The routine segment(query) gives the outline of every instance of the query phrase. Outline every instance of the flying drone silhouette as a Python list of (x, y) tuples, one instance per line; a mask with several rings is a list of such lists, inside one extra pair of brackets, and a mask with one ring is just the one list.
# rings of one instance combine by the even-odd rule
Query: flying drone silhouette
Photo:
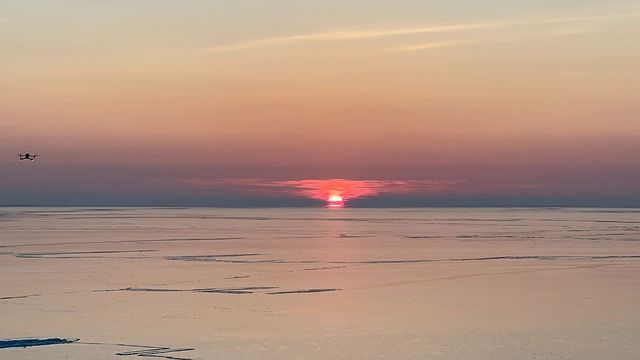
[(34, 161), (37, 156), (40, 156), (36, 154), (24, 153), (26, 154), (18, 154), (19, 158), (20, 161), (27, 160)]

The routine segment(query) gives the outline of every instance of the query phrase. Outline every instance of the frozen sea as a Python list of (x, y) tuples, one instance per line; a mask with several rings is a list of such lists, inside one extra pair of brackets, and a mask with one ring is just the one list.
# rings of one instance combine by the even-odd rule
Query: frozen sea
[[(543, 208), (352, 209), (82, 208), (0, 208), (0, 359), (118, 359), (139, 357), (182, 359), (640, 359), (640, 210)], [(22, 347), (24, 339), (36, 342), (47, 339), (69, 339), (69, 343)]]

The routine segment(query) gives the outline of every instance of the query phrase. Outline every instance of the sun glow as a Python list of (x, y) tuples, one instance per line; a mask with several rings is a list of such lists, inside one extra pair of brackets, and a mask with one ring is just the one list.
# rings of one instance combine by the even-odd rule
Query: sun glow
[(292, 196), (303, 197), (323, 202), (330, 208), (338, 208), (345, 207), (351, 200), (367, 197), (372, 197), (382, 194), (393, 194), (398, 195), (435, 193), (449, 191), (465, 181), (459, 180), (362, 180), (328, 179), (283, 180), (245, 179), (218, 179), (194, 178), (183, 181), (195, 186), (211, 186), (227, 188), (231, 191), (273, 197), (281, 196), (285, 197)]

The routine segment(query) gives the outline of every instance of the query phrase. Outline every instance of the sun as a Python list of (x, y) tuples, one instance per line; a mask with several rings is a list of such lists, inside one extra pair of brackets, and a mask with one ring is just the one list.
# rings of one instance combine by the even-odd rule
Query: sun
[(342, 208), (344, 205), (344, 199), (341, 195), (333, 194), (328, 197), (327, 202), (328, 200), (328, 207), (333, 208)]

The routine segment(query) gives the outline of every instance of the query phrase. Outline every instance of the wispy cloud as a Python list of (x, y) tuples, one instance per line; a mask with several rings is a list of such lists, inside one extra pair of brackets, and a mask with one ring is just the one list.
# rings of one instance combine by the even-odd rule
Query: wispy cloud
[(401, 47), (395, 50), (398, 51), (412, 51), (425, 50), (439, 48), (450, 47), (462, 45), (468, 42), (456, 41), (444, 41), (442, 42), (433, 42), (420, 44)]
[(505, 32), (501, 34), (497, 34), (490, 36), (474, 37), (473, 39), (450, 41), (431, 42), (412, 44), (389, 49), (392, 52), (404, 52), (421, 51), (433, 49), (444, 48), (476, 44), (482, 44), (499, 43), (516, 41), (520, 41), (524, 39), (532, 39), (544, 37), (572, 36), (599, 33), (605, 30), (603, 26), (582, 23), (578, 25), (570, 24), (559, 27), (555, 27), (551, 29), (525, 33), (517, 32)]
[[(206, 48), (205, 51), (229, 51), (280, 46), (297, 43), (320, 42), (350, 41), (422, 34), (458, 32), (489, 29), (530, 26), (536, 26), (597, 21), (636, 17), (640, 16), (640, 12), (631, 12), (627, 13), (590, 16), (567, 17), (526, 20), (487, 22), (421, 27), (386, 29), (351, 30), (321, 32), (279, 37), (266, 38)], [(439, 43), (425, 44), (420, 49), (420, 45), (404, 50), (413, 50), (452, 46), (454, 42), (441, 42)]]
[(430, 33), (463, 31), (467, 30), (497, 27), (499, 23), (478, 23), (476, 24), (467, 24), (447, 26), (442, 26), (413, 28), (377, 30), (365, 30), (343, 31), (323, 32), (281, 37), (277, 37), (261, 39), (245, 42), (208, 48), (207, 50), (215, 51), (234, 50), (241, 50), (279, 45), (284, 45), (292, 43), (338, 41), (359, 40), (395, 36)]

